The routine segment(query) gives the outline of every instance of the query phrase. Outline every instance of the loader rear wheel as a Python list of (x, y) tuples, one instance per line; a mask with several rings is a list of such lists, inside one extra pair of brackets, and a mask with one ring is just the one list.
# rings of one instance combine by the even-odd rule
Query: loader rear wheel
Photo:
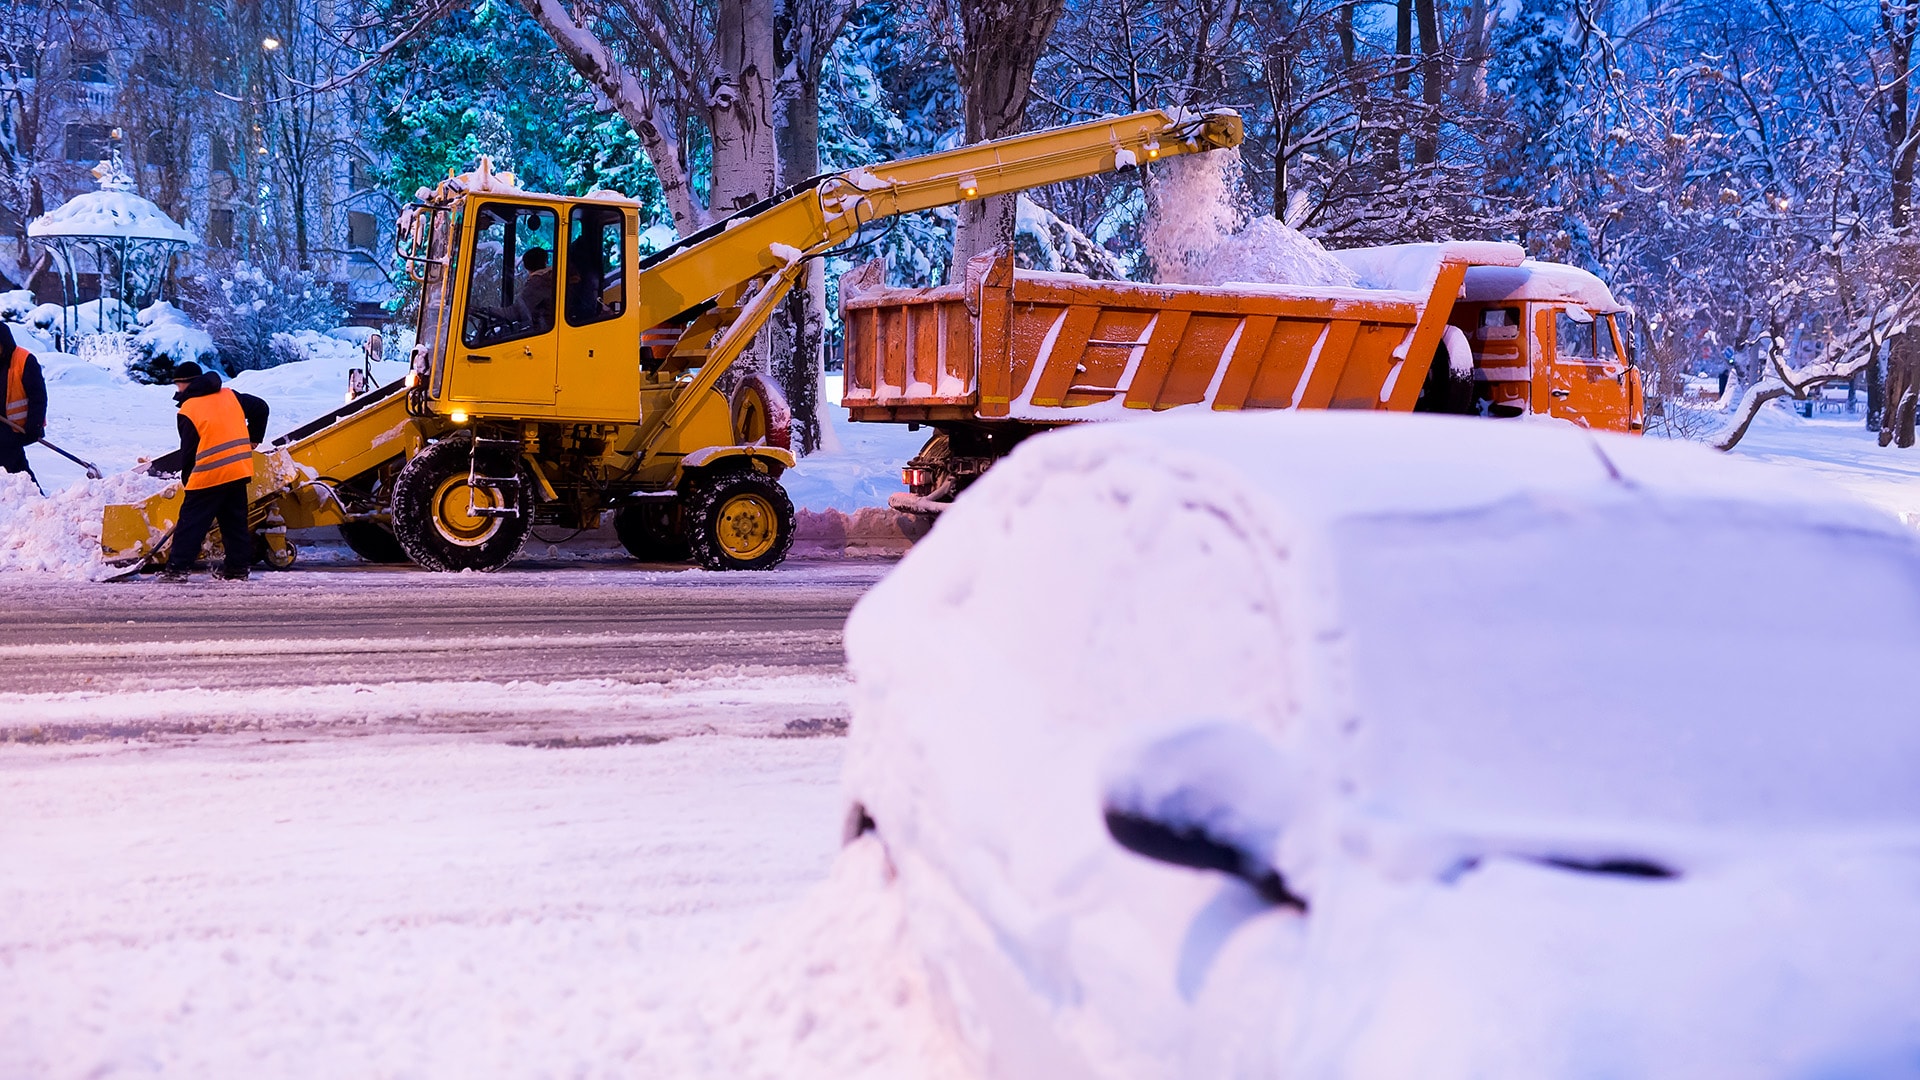
[(398, 564), (410, 561), (408, 556), (391, 530), (378, 522), (370, 521), (344, 522), (339, 528), (342, 538), (351, 550), (364, 561), (377, 564)]
[[(394, 537), (409, 559), (428, 569), (447, 571), (494, 571), (506, 565), (521, 549), (531, 528), (530, 483), (517, 459), (503, 452), (482, 452), (477, 462), (471, 461), (471, 438), (463, 433), (426, 447), (400, 471), (393, 489), (392, 517)], [(475, 464), (482, 481), (476, 484), (470, 480)]]
[(682, 517), (685, 536), (695, 562), (713, 570), (769, 570), (784, 559), (793, 542), (795, 517), (791, 501), (777, 480), (757, 472), (727, 472), (700, 478), (684, 496)]
[(689, 547), (676, 519), (676, 506), (666, 500), (646, 500), (639, 505), (626, 507), (617, 511), (614, 518), (614, 529), (622, 545), (636, 559), (645, 562), (686, 563), (690, 556)]

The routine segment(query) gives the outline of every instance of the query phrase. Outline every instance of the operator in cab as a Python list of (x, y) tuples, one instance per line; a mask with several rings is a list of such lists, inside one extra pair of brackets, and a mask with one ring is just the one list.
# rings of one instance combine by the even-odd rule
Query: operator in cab
[(0, 470), (12, 473), (25, 473), (34, 478), (23, 449), (44, 437), (47, 397), (44, 380), (37, 358), (18, 343), (5, 323), (0, 323), (0, 364), (5, 368), (0, 383), (4, 388), (4, 424), (0, 424)]
[(552, 328), (555, 294), (556, 290), (550, 252), (543, 248), (535, 247), (526, 251), (520, 262), (525, 275), (512, 308), (503, 313), (531, 332), (543, 333)]
[(193, 361), (176, 366), (173, 373), (178, 409), (177, 426), (181, 441), (182, 477), (185, 493), (162, 581), (185, 582), (210, 528), (217, 520), (222, 536), (225, 560), (213, 576), (223, 580), (247, 580), (252, 559), (252, 538), (248, 523), (248, 487), (253, 475), (253, 446), (264, 439), (270, 409), (264, 399), (223, 388), (218, 372), (205, 372)]

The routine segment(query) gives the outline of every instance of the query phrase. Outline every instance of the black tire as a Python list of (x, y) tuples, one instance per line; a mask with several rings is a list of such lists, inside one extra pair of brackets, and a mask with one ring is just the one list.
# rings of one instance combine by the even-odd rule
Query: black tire
[[(392, 508), (393, 533), (401, 549), (417, 564), (435, 571), (494, 571), (504, 566), (521, 550), (532, 527), (530, 479), (512, 454), (497, 452), (482, 453), (478, 465), (483, 477), (514, 477), (515, 483), (469, 488), (471, 436), (462, 433), (426, 447), (402, 468), (394, 484)], [(512, 516), (471, 516), (465, 509), (476, 502), (520, 511)]]
[(689, 547), (678, 523), (677, 504), (664, 499), (654, 499), (617, 510), (614, 519), (614, 529), (621, 543), (631, 556), (642, 562), (685, 563), (690, 559)]
[(759, 472), (737, 471), (705, 475), (691, 482), (682, 499), (683, 530), (694, 562), (710, 570), (767, 570), (784, 560), (794, 540), (795, 516), (791, 501), (778, 481)]
[(411, 561), (390, 528), (375, 521), (344, 522), (339, 528), (341, 536), (350, 549), (364, 561), (376, 564), (399, 564)]

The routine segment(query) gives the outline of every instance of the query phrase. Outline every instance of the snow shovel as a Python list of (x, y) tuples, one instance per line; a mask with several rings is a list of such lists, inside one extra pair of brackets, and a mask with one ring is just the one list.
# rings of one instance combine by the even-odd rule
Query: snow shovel
[[(103, 479), (103, 475), (93, 463), (86, 461), (43, 438), (41, 438), (39, 444), (83, 467), (87, 478), (93, 480)], [(24, 434), (24, 430), (8, 420), (8, 425), (18, 432)]]

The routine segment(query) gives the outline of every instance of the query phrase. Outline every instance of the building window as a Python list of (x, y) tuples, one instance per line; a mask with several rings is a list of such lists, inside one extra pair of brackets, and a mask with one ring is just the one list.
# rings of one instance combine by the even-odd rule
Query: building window
[(210, 138), (209, 155), (209, 163), (210, 169), (217, 172), (230, 173), (231, 169), (230, 151), (224, 135), (215, 134)]
[(113, 128), (104, 124), (70, 123), (65, 127), (66, 151), (67, 160), (79, 162), (98, 162), (106, 159), (110, 154)]
[(377, 240), (377, 223), (373, 214), (362, 211), (349, 211), (347, 215), (347, 246), (352, 249), (373, 251)]
[(111, 82), (111, 70), (109, 54), (104, 50), (76, 50), (72, 65), (72, 76), (75, 82), (90, 84), (107, 84)]
[(145, 165), (164, 169), (171, 168), (173, 163), (172, 147), (165, 131), (155, 131), (149, 136), (145, 149)]
[(208, 242), (224, 247), (231, 247), (233, 242), (234, 226), (234, 211), (230, 209), (215, 208), (211, 211), (208, 226)]
[(31, 43), (0, 43), (0, 81), (13, 82), (27, 82), (36, 79), (39, 55), (39, 48)]

